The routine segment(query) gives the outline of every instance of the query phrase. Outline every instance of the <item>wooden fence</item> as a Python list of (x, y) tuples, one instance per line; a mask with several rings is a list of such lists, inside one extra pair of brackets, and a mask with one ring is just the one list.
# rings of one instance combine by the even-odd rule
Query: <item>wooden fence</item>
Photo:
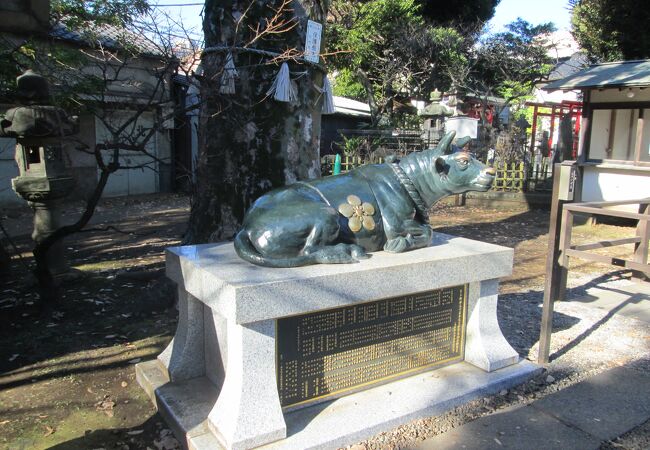
[[(357, 167), (371, 163), (358, 156), (341, 156), (341, 173), (347, 172)], [(333, 170), (335, 158), (335, 155), (327, 155), (321, 159), (321, 171), (323, 176), (331, 175), (333, 174)], [(378, 158), (376, 163), (381, 163), (385, 160), (382, 158)]]
[[(513, 162), (509, 163), (496, 163), (492, 165), (496, 171), (495, 181), (492, 188), (493, 191), (506, 192), (521, 192), (535, 190), (551, 190), (545, 188), (550, 177), (550, 173), (547, 173), (546, 167), (527, 168), (524, 162)], [(341, 174), (355, 168), (370, 162), (359, 156), (341, 156)], [(326, 155), (321, 162), (322, 175), (331, 175), (333, 172), (334, 160), (335, 155)], [(372, 163), (379, 163), (383, 162), (383, 158), (379, 158)]]
[(525, 184), (526, 176), (525, 166), (523, 162), (513, 163), (497, 163), (493, 166), (496, 171), (495, 180), (491, 190), (505, 192), (523, 192)]

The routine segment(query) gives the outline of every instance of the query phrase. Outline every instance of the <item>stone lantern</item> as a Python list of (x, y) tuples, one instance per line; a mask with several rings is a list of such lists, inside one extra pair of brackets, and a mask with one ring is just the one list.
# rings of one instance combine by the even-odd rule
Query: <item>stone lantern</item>
[[(19, 169), (19, 176), (12, 179), (12, 187), (19, 196), (26, 200), (34, 212), (34, 228), (32, 237), (38, 244), (60, 226), (60, 200), (68, 194), (74, 186), (74, 181), (66, 169), (63, 157), (62, 138), (78, 133), (78, 117), (67, 115), (64, 110), (50, 104), (49, 87), (44, 77), (29, 70), (17, 78), (17, 96), (20, 106), (8, 110), (0, 122), (0, 137), (16, 138), (15, 159)], [(55, 276), (69, 270), (63, 254), (62, 242), (59, 241), (50, 248), (47, 257), (50, 270)]]
[(445, 118), (453, 115), (453, 110), (446, 105), (441, 103), (442, 97), (441, 93), (437, 89), (430, 94), (430, 103), (422, 110), (418, 112), (418, 115), (424, 119), (423, 130), (430, 144), (437, 143), (441, 136), (444, 130), (443, 125)]

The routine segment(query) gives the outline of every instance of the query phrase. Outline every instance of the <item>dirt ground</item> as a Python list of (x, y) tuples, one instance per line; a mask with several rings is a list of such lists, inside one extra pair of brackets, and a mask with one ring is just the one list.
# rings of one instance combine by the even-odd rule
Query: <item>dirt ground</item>
[[(187, 198), (172, 196), (109, 201), (103, 203), (101, 213), (108, 221), (94, 225), (99, 227), (111, 224), (120, 230), (84, 232), (67, 240), (65, 245), (71, 266), (84, 274), (81, 278), (65, 282), (63, 300), (53, 313), (42, 314), (37, 307), (37, 297), (31, 277), (24, 275), (31, 263), (28, 236), (15, 239), (22, 252), (22, 260), (14, 259), (11, 272), (0, 276), (0, 349), (0, 448), (21, 449), (59, 448), (66, 449), (174, 449), (178, 445), (135, 380), (134, 363), (155, 357), (171, 339), (176, 323), (176, 312), (173, 307), (174, 287), (164, 278), (164, 248), (179, 244), (186, 225), (189, 209)], [(66, 205), (70, 215), (78, 211), (78, 204)], [(20, 215), (6, 219), (19, 226)]]
[[(173, 307), (174, 286), (164, 278), (164, 248), (179, 244), (186, 226), (189, 209), (187, 198), (172, 195), (105, 201), (94, 227), (113, 225), (115, 229), (82, 233), (68, 239), (65, 245), (71, 266), (83, 275), (65, 282), (63, 301), (50, 312), (40, 312), (33, 282), (28, 274), (31, 263), (29, 236), (14, 238), (22, 256), (12, 258), (11, 271), (0, 276), (0, 447), (12, 449), (148, 449), (169, 450), (178, 448), (178, 444), (135, 380), (134, 363), (155, 357), (171, 339), (176, 325), (176, 311)], [(502, 283), (501, 292), (507, 294), (530, 291), (543, 285), (547, 244), (548, 210), (512, 211), (447, 206), (436, 208), (432, 215), (432, 226), (438, 231), (515, 248), (515, 272)], [(634, 235), (634, 228), (608, 225), (584, 226), (576, 228), (574, 242)], [(0, 218), (14, 230), (29, 232), (29, 211), (17, 212), (0, 211)], [(572, 275), (608, 270), (593, 264), (578, 263), (572, 267)], [(537, 338), (538, 326), (525, 329), (533, 343)], [(79, 205), (68, 205), (68, 216), (73, 217)]]

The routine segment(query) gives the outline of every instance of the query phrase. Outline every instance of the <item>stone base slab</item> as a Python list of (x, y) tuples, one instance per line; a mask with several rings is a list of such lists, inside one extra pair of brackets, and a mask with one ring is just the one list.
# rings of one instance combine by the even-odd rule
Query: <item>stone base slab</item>
[[(167, 275), (178, 284), (179, 323), (174, 339), (155, 361), (138, 366), (138, 380), (147, 390), (174, 432), (190, 448), (226, 448), (230, 450), (245, 450), (266, 445), (275, 448), (317, 448), (348, 444), (417, 417), (435, 414), (470, 399), (502, 388), (504, 381), (513, 384), (534, 370), (528, 363), (520, 363), (518, 354), (504, 338), (497, 321), (498, 279), (511, 273), (513, 256), (511, 249), (434, 232), (432, 246), (402, 254), (376, 253), (369, 259), (357, 264), (323, 265), (284, 269), (263, 269), (237, 258), (232, 244), (190, 246), (167, 249)], [(361, 304), (367, 302), (460, 285), (467, 285), (467, 314), (464, 362), (418, 375), (325, 403), (290, 412), (281, 408), (277, 377), (277, 320), (290, 316)]]
[[(463, 403), (513, 387), (538, 373), (541, 369), (530, 361), (523, 360), (518, 363), (492, 372), (487, 372), (467, 363), (460, 363), (415, 375), (331, 401), (285, 414), (288, 437), (259, 448), (270, 449), (327, 449), (346, 446), (419, 418), (439, 415)], [(165, 374), (166, 370), (158, 360), (137, 364), (136, 369), (138, 381), (152, 397), (160, 412), (178, 437), (185, 436), (184, 447), (194, 450), (214, 450), (223, 448), (208, 428), (206, 417), (216, 402), (219, 393), (205, 377), (168, 384)]]

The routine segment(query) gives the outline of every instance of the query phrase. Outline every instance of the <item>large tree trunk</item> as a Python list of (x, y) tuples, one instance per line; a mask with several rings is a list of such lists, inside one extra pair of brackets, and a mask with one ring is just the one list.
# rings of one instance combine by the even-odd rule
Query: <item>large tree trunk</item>
[(220, 94), (219, 90), (226, 52), (205, 52), (202, 61), (204, 73), (201, 82), (202, 109), (199, 142), (199, 155), (196, 191), (192, 203), (191, 219), (186, 242), (193, 243), (230, 239), (238, 230), (246, 210), (255, 199), (268, 190), (298, 180), (320, 176), (319, 150), (321, 95), (315, 87), (322, 87), (324, 73), (317, 67), (295, 60), (287, 62), (297, 85), (298, 100), (292, 104), (280, 102), (265, 96), (279, 70), (280, 64), (270, 62), (272, 58), (252, 52), (237, 50), (239, 46), (281, 53), (291, 48), (303, 52), (308, 19), (323, 23), (327, 13), (319, 1), (291, 1), (280, 14), (285, 23), (297, 23), (292, 29), (278, 34), (269, 33), (257, 39), (284, 2), (276, 0), (262, 1), (206, 0), (204, 26), (206, 48), (221, 46), (233, 47), (232, 55), (238, 74), (235, 95)]

